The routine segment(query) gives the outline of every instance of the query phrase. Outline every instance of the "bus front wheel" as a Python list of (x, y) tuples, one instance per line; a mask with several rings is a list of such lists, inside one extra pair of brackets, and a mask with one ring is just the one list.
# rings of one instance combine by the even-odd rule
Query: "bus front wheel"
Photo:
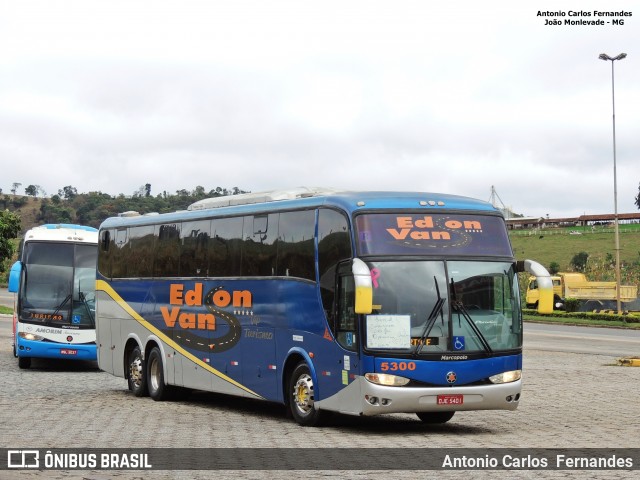
[(140, 397), (148, 395), (147, 380), (145, 369), (145, 365), (140, 347), (136, 346), (129, 354), (127, 362), (128, 370), (128, 386), (135, 396)]
[(20, 356), (19, 358), (18, 356), (18, 365), (20, 369), (29, 369), (31, 365), (31, 358), (29, 357), (24, 357)]
[(313, 380), (310, 373), (310, 370), (306, 363), (302, 362), (296, 366), (289, 378), (288, 388), (289, 396), (289, 404), (292, 415), (295, 421), (302, 426), (317, 426), (320, 422), (321, 412), (314, 407), (315, 398)]
[(454, 415), (456, 411), (446, 411), (444, 412), (420, 412), (416, 414), (423, 423), (430, 424), (440, 424), (448, 422)]

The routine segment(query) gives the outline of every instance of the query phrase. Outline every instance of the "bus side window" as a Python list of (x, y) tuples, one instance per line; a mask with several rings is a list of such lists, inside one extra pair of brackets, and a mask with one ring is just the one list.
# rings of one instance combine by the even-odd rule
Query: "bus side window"
[(153, 256), (155, 240), (153, 225), (131, 227), (129, 230), (129, 240), (132, 250), (137, 253), (130, 258), (127, 267), (127, 277), (132, 278), (153, 277)]
[(127, 274), (127, 267), (130, 255), (130, 246), (128, 242), (128, 233), (126, 228), (124, 229), (117, 229), (115, 236), (115, 248), (110, 248), (111, 266), (111, 277), (116, 278), (125, 278)]
[(163, 224), (156, 227), (156, 234), (155, 256), (153, 265), (154, 271), (154, 277), (176, 277), (180, 276), (180, 224)]
[(212, 221), (211, 236), (209, 240), (208, 253), (209, 261), (208, 276), (215, 277), (239, 276), (241, 271), (241, 254), (243, 227), (244, 217), (233, 217), (229, 218), (215, 219)]
[(338, 276), (338, 293), (337, 316), (335, 326), (334, 334), (338, 342), (345, 348), (351, 350), (356, 350), (356, 319), (354, 299), (355, 299), (355, 284), (354, 279), (350, 271), (346, 270)]
[(320, 287), (321, 298), (328, 323), (336, 336), (337, 323), (335, 301), (337, 264), (352, 257), (351, 243), (347, 218), (339, 212), (331, 209), (320, 209), (318, 213), (318, 231), (317, 235), (318, 247), (318, 276)]
[(208, 275), (208, 244), (210, 236), (211, 220), (200, 220), (202, 221), (184, 222), (182, 226), (181, 238), (180, 271), (181, 276), (194, 276), (203, 277)]
[(250, 216), (245, 217), (244, 221), (244, 225), (242, 249), (242, 268), (241, 272), (242, 276), (256, 276), (261, 277), (276, 276), (277, 245), (279, 214), (275, 213), (274, 214)]
[(100, 245), (100, 249), (98, 253), (98, 263), (97, 268), (101, 275), (105, 277), (110, 278), (111, 276), (110, 259), (111, 252), (114, 250), (113, 245), (112, 231), (108, 230), (104, 230), (101, 232)]
[(277, 270), (276, 275), (281, 276), (302, 278), (315, 281), (315, 260), (314, 255), (315, 213), (314, 209), (304, 211), (284, 212), (280, 214), (279, 225)]

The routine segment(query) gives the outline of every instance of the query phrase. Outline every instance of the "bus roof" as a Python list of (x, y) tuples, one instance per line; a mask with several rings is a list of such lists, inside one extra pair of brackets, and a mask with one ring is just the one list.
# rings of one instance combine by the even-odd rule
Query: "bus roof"
[(33, 227), (25, 233), (24, 242), (33, 241), (46, 241), (69, 242), (92, 243), (97, 243), (98, 238), (97, 229), (87, 226), (71, 224), (47, 224), (39, 226)]
[(226, 216), (267, 213), (273, 211), (282, 211), (303, 208), (313, 208), (323, 206), (340, 208), (351, 214), (358, 211), (379, 210), (423, 210), (434, 213), (442, 210), (451, 211), (471, 211), (497, 214), (501, 214), (494, 206), (487, 202), (467, 197), (447, 194), (422, 192), (358, 191), (338, 191), (326, 189), (301, 187), (293, 190), (252, 193), (204, 199), (191, 205), (189, 209), (171, 213), (139, 215), (132, 211), (120, 216), (107, 218), (99, 228), (116, 228), (120, 226), (166, 223), (204, 218), (215, 216)]

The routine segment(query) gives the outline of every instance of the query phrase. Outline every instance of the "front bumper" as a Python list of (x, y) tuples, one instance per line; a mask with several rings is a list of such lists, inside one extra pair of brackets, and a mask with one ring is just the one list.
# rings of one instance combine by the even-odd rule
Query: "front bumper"
[[(357, 377), (350, 385), (332, 397), (317, 402), (318, 408), (336, 411), (343, 413), (368, 416), (391, 413), (408, 413), (450, 411), (494, 410), (514, 410), (518, 407), (522, 386), (522, 380), (510, 383), (475, 386), (438, 387), (431, 388), (393, 387), (374, 384), (361, 377)], [(462, 404), (456, 404), (438, 405), (438, 395), (462, 395)]]

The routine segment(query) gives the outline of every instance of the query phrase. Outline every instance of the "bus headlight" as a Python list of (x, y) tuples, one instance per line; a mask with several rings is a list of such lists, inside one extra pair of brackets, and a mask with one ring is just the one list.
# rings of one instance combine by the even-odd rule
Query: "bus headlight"
[(19, 337), (20, 337), (26, 340), (35, 341), (40, 341), (44, 340), (44, 337), (31, 333), (25, 332), (19, 332)]
[(380, 385), (389, 386), (402, 386), (407, 384), (410, 380), (407, 378), (399, 376), (387, 374), (373, 373), (366, 373), (365, 378), (372, 383)]
[(521, 370), (516, 370), (512, 371), (505, 372), (491, 376), (489, 379), (492, 383), (497, 384), (509, 383), (514, 382), (521, 379)]

